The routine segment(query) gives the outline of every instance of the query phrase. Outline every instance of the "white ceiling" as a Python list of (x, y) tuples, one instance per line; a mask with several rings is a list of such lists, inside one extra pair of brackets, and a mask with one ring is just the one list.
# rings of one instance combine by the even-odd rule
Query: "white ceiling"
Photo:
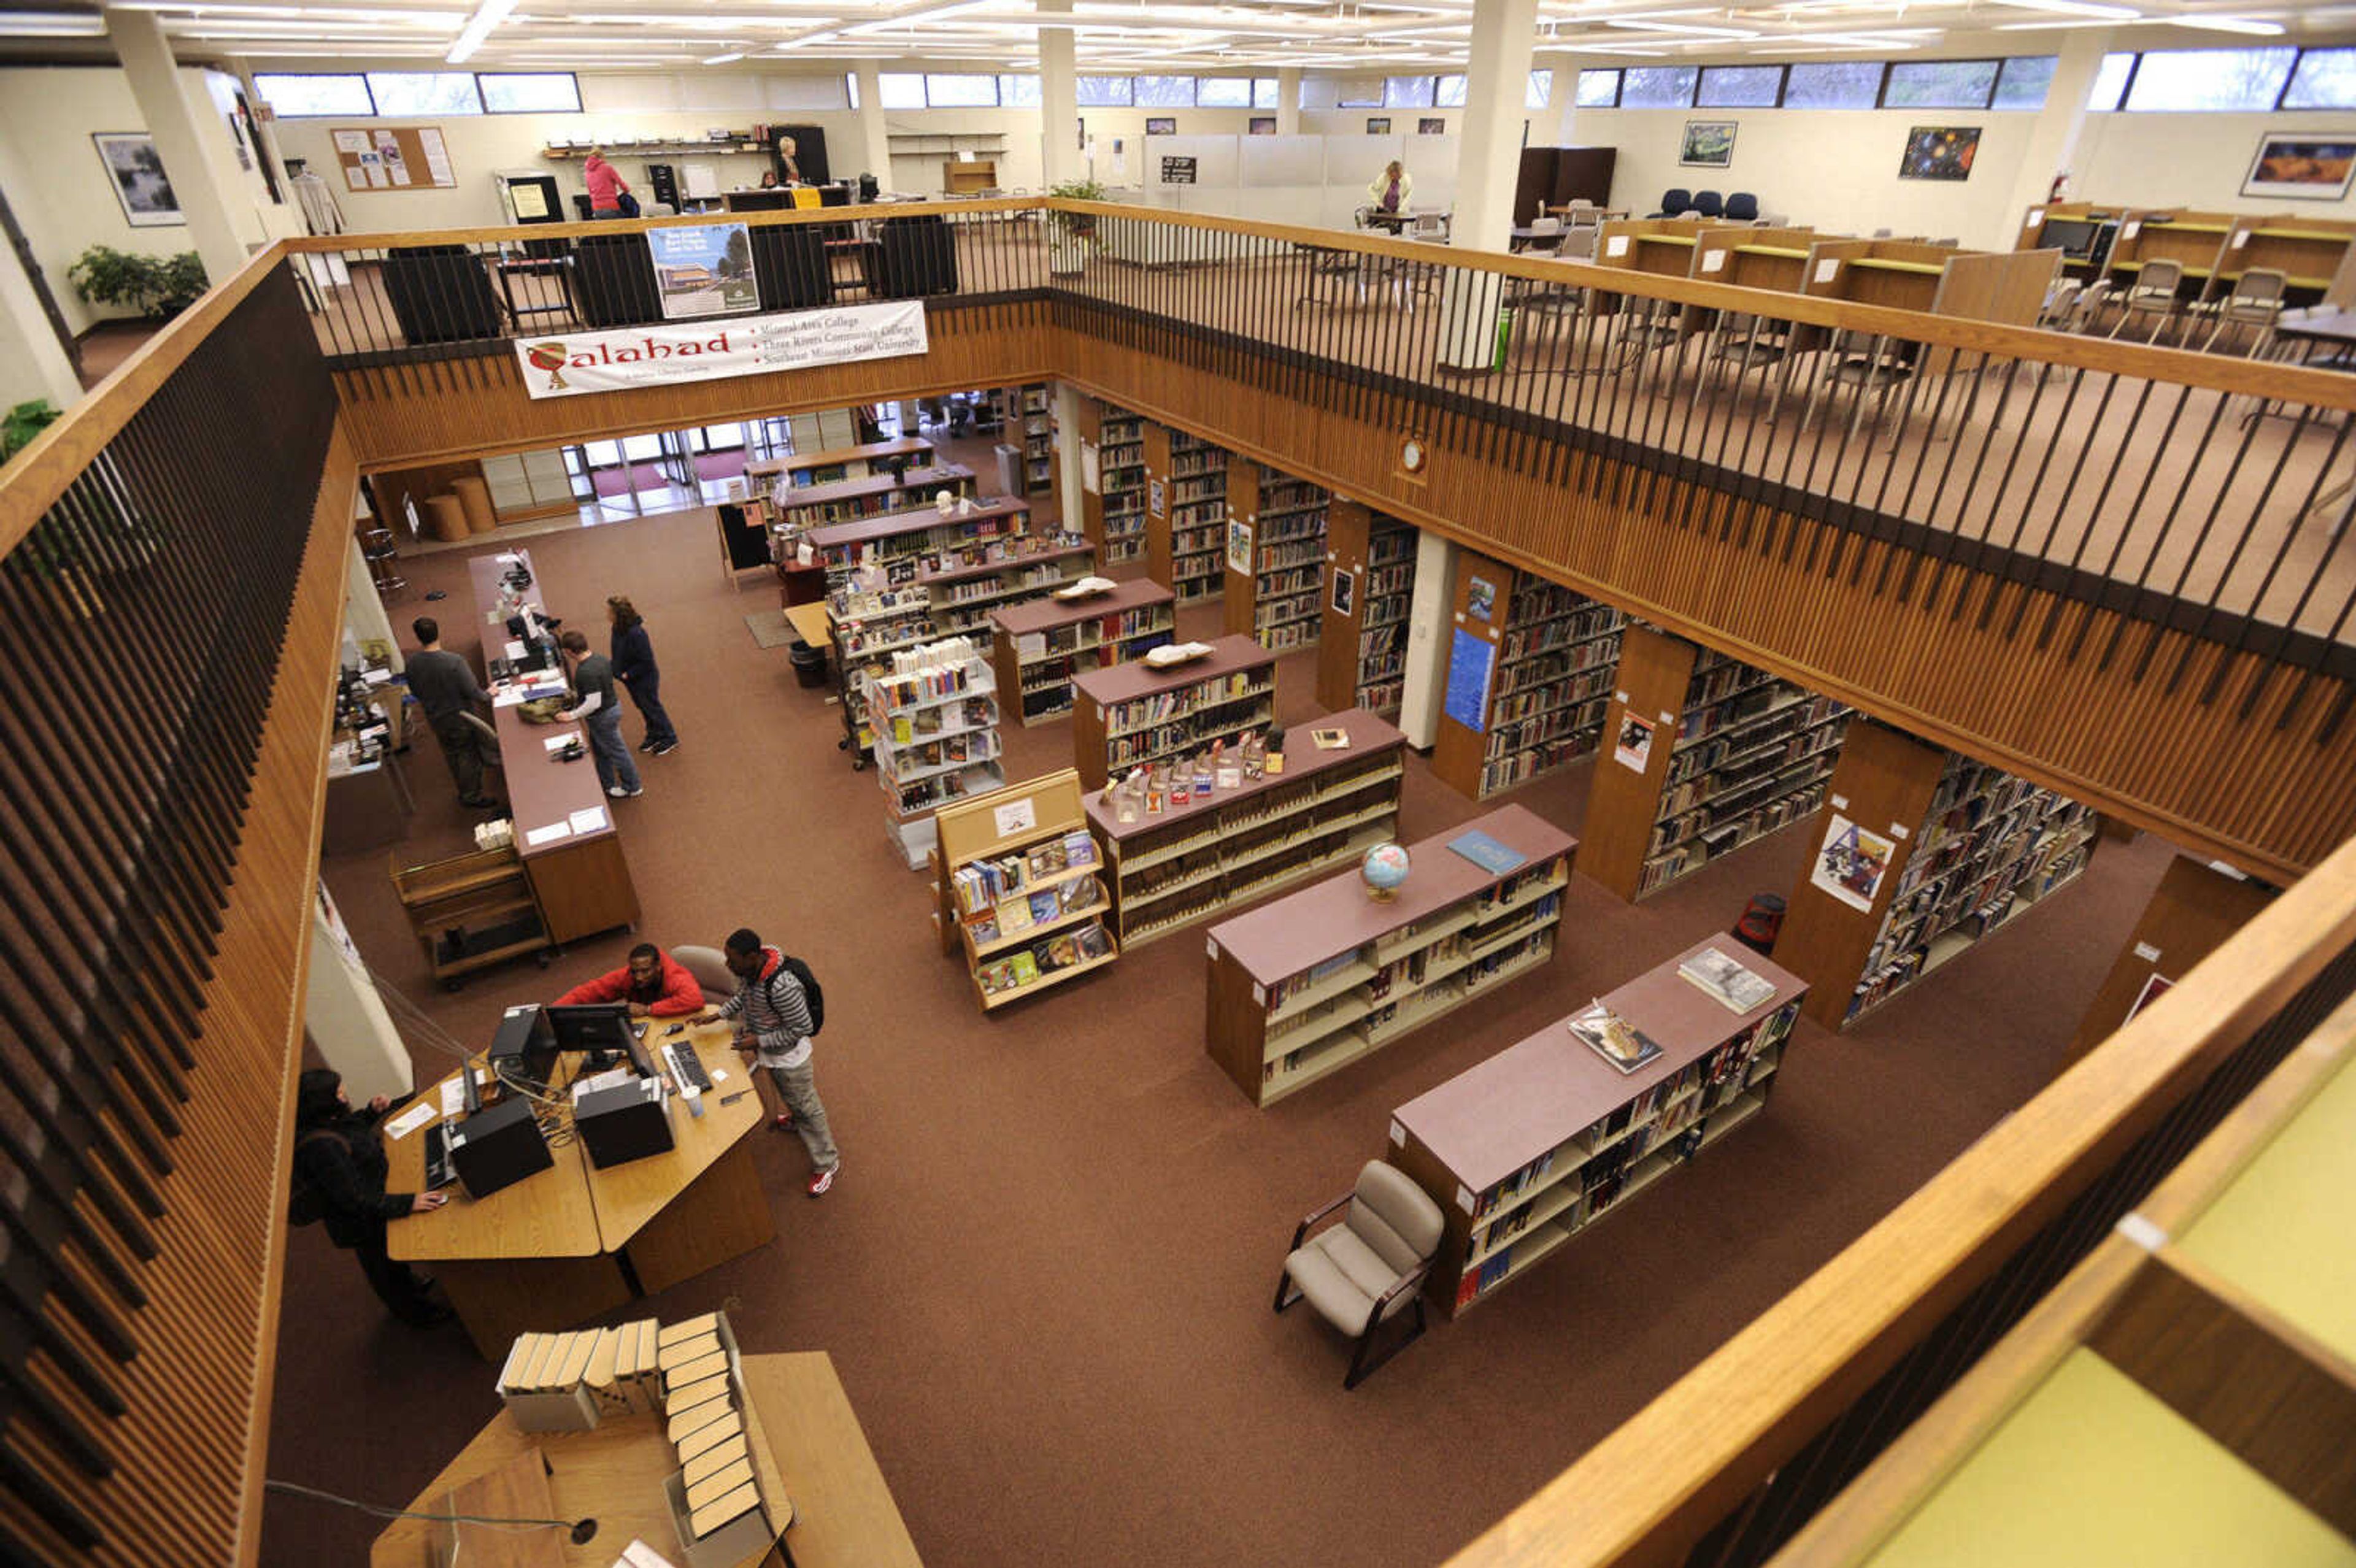
[[(1040, 31), (1070, 26), (1083, 69), (1204, 75), (1297, 67), (1323, 73), (1399, 74), (1462, 69), (1471, 28), (1472, 0), (1073, 0), (1068, 17), (1037, 11), (1030, 0), (331, 0), (119, 1), (126, 8), (155, 12), (183, 57), (319, 61), (348, 58), (423, 69), (457, 55), (473, 69), (582, 69), (732, 63), (720, 56), (793, 63), (902, 59), (1019, 70), (1035, 68)], [(1914, 51), (2050, 52), (2072, 27), (2115, 27), (2120, 48), (2310, 39), (2356, 27), (2356, 5), (2242, 5), (2231, 0), (1790, 0), (1779, 5), (1696, 5), (1675, 0), (1539, 0), (1537, 48), (1602, 59), (1871, 57)], [(103, 28), (94, 6), (0, 0), (0, 44), (20, 51), (40, 40), (98, 40)]]

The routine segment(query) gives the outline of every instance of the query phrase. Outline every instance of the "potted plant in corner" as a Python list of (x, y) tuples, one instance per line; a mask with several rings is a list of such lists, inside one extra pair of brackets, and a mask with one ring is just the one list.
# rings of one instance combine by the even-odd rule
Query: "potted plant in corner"
[(123, 251), (103, 245), (91, 245), (68, 268), (68, 275), (80, 297), (92, 304), (128, 306), (145, 319), (160, 322), (171, 319), (201, 296), (209, 284), (201, 259), (193, 251), (162, 257)]
[[(1088, 248), (1094, 240), (1098, 220), (1096, 215), (1051, 209), (1048, 214), (1050, 232), (1050, 272), (1054, 275), (1073, 275), (1082, 272)], [(1076, 201), (1101, 202), (1107, 198), (1108, 189), (1093, 177), (1063, 181), (1048, 187), (1049, 197)]]

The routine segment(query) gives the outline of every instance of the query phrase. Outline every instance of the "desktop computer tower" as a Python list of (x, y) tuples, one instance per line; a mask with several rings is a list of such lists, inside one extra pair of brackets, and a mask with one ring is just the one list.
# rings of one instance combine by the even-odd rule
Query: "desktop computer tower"
[(536, 1120), (532, 1103), (519, 1096), (513, 1096), (457, 1122), (447, 1136), (447, 1147), (454, 1169), (470, 1198), (479, 1200), (541, 1170), (550, 1168), (553, 1162)]
[(594, 1167), (601, 1169), (672, 1149), (674, 1142), (659, 1078), (646, 1077), (582, 1094), (574, 1106), (574, 1125)]

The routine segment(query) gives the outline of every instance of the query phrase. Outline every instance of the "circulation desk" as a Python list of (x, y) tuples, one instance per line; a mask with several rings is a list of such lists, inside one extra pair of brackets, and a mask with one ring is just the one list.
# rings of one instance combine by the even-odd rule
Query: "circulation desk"
[[(592, 1167), (577, 1136), (551, 1148), (553, 1166), (477, 1200), (454, 1187), (446, 1207), (389, 1222), (388, 1251), (394, 1259), (430, 1267), (482, 1355), (496, 1361), (521, 1331), (556, 1329), (586, 1321), (638, 1296), (656, 1293), (771, 1241), (775, 1232), (747, 1137), (764, 1120), (760, 1098), (723, 1023), (690, 1031), (715, 1089), (702, 1095), (701, 1118), (675, 1099), (669, 1104), (674, 1149), (601, 1170)], [(422, 1189), (424, 1127), (386, 1141), (389, 1191)], [(659, 1061), (670, 1020), (651, 1020), (645, 1044)], [(442, 1088), (435, 1083), (419, 1097), (439, 1107)]]

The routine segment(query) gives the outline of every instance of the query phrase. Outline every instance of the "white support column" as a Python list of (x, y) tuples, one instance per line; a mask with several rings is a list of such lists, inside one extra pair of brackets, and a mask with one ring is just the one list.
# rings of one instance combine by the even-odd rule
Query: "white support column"
[[(1476, 0), (1467, 65), (1467, 102), (1459, 150), (1458, 187), (1450, 232), (1451, 250), (1509, 251), (1513, 197), (1516, 180), (1537, 16), (1537, 0)], [(1502, 293), (1489, 275), (1451, 271), (1440, 298), (1440, 360), (1442, 366), (1471, 370), (1490, 368), (1495, 352)]]
[(71, 408), (82, 396), (81, 383), (15, 246), (0, 244), (0, 408), (44, 398), (60, 411)]
[(1278, 73), (1277, 133), (1280, 135), (1295, 135), (1300, 133), (1300, 102), (1302, 73), (1299, 68), (1280, 69)]
[(198, 121), (183, 91), (177, 65), (155, 13), (110, 9), (103, 12), (108, 32), (187, 226), (189, 235), (212, 283), (222, 283), (244, 266), (248, 252), (240, 239), (229, 198), (219, 184), (205, 154), (203, 137), (219, 130)]
[(1067, 383), (1059, 381), (1054, 384), (1053, 403), (1056, 449), (1056, 473), (1060, 526), (1066, 533), (1081, 532), (1084, 511), (1084, 470), (1081, 456), (1080, 415), (1081, 394)]
[[(1049, 187), (1082, 177), (1084, 165), (1078, 141), (1077, 123), (1076, 33), (1069, 26), (1041, 27), (1036, 33), (1041, 66), (1041, 134), (1044, 183)], [(1035, 0), (1034, 16), (1039, 18), (1072, 16), (1072, 0)]]
[(1578, 113), (1578, 78), (1582, 69), (1591, 68), (1596, 62), (1595, 57), (1581, 58), (1567, 55), (1551, 56), (1547, 63), (1553, 73), (1553, 102), (1559, 117), (1553, 144), (1560, 146), (1580, 146), (1576, 123)]
[(351, 1103), (358, 1107), (380, 1093), (399, 1099), (413, 1088), (413, 1068), (406, 1049), (323, 883), (314, 903), (304, 1025), (327, 1064), (341, 1074)]
[(1428, 530), (1419, 531), (1417, 566), (1404, 661), (1400, 728), (1411, 745), (1428, 750), (1435, 741), (1446, 688), (1451, 643), (1450, 618), (1454, 600), (1454, 581), (1461, 552), (1451, 541)]
[(2109, 30), (2071, 30), (2062, 33), (2056, 70), (2045, 101), (2031, 127), (2029, 143), (2019, 163), (2010, 200), (2001, 215), (2001, 229), (1995, 234), (1963, 237), (1966, 244), (1978, 243), (1998, 250), (2011, 249), (2027, 209), (2046, 203), (2054, 176), (2071, 170), (2084, 125), (2092, 90), (2114, 36)]
[(857, 61), (856, 79), (859, 99), (858, 120), (863, 172), (874, 174), (881, 191), (887, 192), (894, 190), (892, 161), (885, 112), (882, 101), (879, 61), (870, 58)]

